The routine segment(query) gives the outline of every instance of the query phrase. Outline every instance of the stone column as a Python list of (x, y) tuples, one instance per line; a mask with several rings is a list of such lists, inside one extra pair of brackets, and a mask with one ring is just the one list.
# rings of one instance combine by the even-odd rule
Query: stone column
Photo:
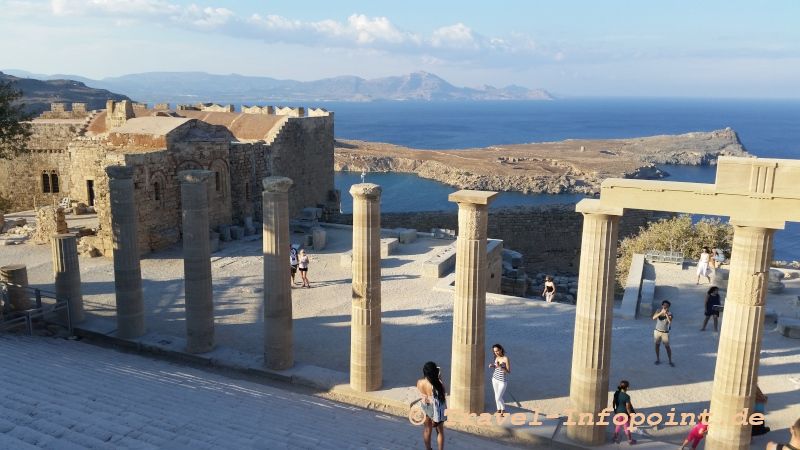
[[(599, 200), (587, 199), (579, 202), (575, 210), (583, 214), (583, 227), (580, 258), (570, 389), (571, 408), (577, 413), (598, 413), (608, 406), (609, 370), (611, 354), (611, 336), (619, 217), (624, 213), (621, 208), (605, 208), (600, 205)], [(586, 445), (598, 445), (604, 443), (607, 426), (574, 425), (567, 427), (567, 437)]]
[(8, 300), (13, 311), (22, 311), (32, 308), (32, 303), (27, 290), (28, 284), (27, 269), (25, 265), (21, 264), (13, 264), (0, 267), (0, 280), (9, 284), (8, 289)]
[(488, 205), (497, 196), (497, 192), (468, 190), (461, 190), (449, 195), (448, 200), (458, 203), (458, 233), (456, 245), (456, 273), (453, 322), (452, 347), (452, 369), (449, 408), (468, 413), (484, 413), (485, 354), (488, 350), (485, 344), (485, 303), (488, 278), (487, 241)]
[(64, 298), (69, 300), (69, 308), (70, 318), (73, 324), (78, 323), (84, 320), (84, 313), (79, 262), (77, 250), (77, 240), (75, 234), (67, 233), (65, 234), (53, 234), (51, 239), (52, 257), (55, 282), (55, 292), (57, 298)]
[(110, 166), (105, 169), (109, 179), (109, 187), (113, 248), (114, 274), (117, 314), (117, 336), (124, 339), (139, 337), (145, 333), (144, 306), (142, 293), (140, 261), (137, 236), (137, 211), (134, 196), (133, 168), (125, 166)]
[(352, 389), (363, 392), (377, 390), (382, 386), (382, 349), (381, 322), (382, 318), (381, 291), (380, 220), (380, 198), (382, 190), (380, 186), (368, 182), (352, 185), (350, 192), (353, 197), (353, 241), (352, 264), (352, 303), (350, 383)]
[(291, 179), (285, 177), (272, 176), (263, 179), (262, 207), (263, 215), (263, 272), (264, 310), (264, 360), (267, 367), (274, 370), (284, 370), (293, 366), (293, 322), (289, 259), (290, 241), (288, 198), (288, 191), (293, 183)]
[(711, 417), (706, 449), (750, 449), (751, 426), (742, 426), (740, 422), (732, 422), (733, 417), (746, 409), (752, 414), (763, 333), (764, 311), (774, 228), (782, 228), (782, 224), (770, 227), (738, 226), (735, 221), (731, 221), (734, 225), (734, 233), (727, 293), (718, 350), (710, 407)]
[(179, 172), (178, 177), (181, 184), (181, 192), (185, 297), (187, 341), (187, 353), (204, 353), (212, 350), (214, 345), (214, 311), (210, 251), (208, 180), (214, 172), (204, 170), (188, 170)]

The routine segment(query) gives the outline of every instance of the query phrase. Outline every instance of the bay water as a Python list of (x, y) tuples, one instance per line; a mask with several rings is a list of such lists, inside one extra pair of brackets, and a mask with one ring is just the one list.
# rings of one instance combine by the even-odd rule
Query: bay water
[[(614, 139), (715, 130), (730, 127), (735, 130), (747, 151), (759, 157), (800, 159), (800, 100), (632, 99), (598, 98), (594, 99), (562, 99), (538, 102), (418, 102), (325, 103), (320, 105), (335, 112), (335, 134), (337, 138), (384, 142), (422, 149), (465, 149), (507, 144), (559, 141), (567, 139)], [(440, 210), (455, 210), (456, 206), (446, 200), (454, 188), (432, 180), (422, 179), (412, 174), (368, 173), (365, 180), (383, 186), (382, 211), (393, 212)], [(568, 194), (554, 195), (540, 194), (502, 193), (492, 207), (578, 202), (583, 195)], [(800, 223), (787, 223), (786, 229), (776, 232), (774, 258), (784, 260), (800, 260)], [(670, 174), (669, 181), (714, 182), (716, 166), (664, 166), (659, 167)], [(360, 182), (360, 173), (338, 172), (335, 177), (336, 188), (342, 191), (342, 212), (352, 212), (352, 199), (348, 193), (350, 185)]]

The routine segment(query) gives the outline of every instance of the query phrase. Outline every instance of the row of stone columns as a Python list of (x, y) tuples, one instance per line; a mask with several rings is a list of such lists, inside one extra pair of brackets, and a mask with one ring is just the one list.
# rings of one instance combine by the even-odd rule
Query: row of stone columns
[[(765, 296), (774, 229), (747, 224), (739, 225), (733, 220), (734, 232), (730, 274), (725, 309), (725, 320), (722, 325), (710, 406), (710, 426), (706, 446), (710, 449), (747, 449), (750, 445), (750, 426), (732, 421), (734, 417), (746, 410), (752, 414), (763, 331)], [(573, 410), (583, 413), (598, 413), (607, 407), (614, 280), (619, 219), (623, 210), (603, 207), (598, 200), (582, 200), (576, 209), (584, 216), (574, 338), (570, 398)], [(606, 426), (574, 425), (567, 428), (568, 437), (584, 444), (599, 445), (605, 441)]]

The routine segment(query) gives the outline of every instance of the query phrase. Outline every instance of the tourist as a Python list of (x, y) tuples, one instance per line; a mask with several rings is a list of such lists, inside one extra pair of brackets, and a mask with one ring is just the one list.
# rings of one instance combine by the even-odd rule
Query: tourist
[[(768, 398), (761, 390), (759, 386), (756, 383), (756, 392), (754, 404), (753, 412), (761, 414), (765, 416), (766, 415), (765, 408)], [(765, 421), (762, 421), (762, 423), (758, 425), (752, 425), (751, 431), (751, 435), (754, 436), (762, 435), (767, 433), (772, 429), (766, 425)]]
[(699, 261), (697, 267), (697, 280), (696, 284), (700, 285), (700, 277), (703, 276), (707, 278), (709, 283), (711, 283), (710, 272), (709, 266), (711, 257), (710, 251), (707, 247), (703, 247), (703, 252), (701, 253)]
[(301, 249), (298, 256), (298, 269), (300, 273), (302, 280), (302, 287), (310, 288), (310, 284), (307, 275), (309, 262), (309, 258), (304, 249)]
[(681, 445), (680, 449), (683, 450), (690, 441), (692, 444), (692, 449), (696, 449), (702, 439), (706, 436), (708, 428), (708, 424), (702, 422), (704, 421), (699, 421), (692, 429)]
[(726, 259), (724, 251), (720, 248), (716, 247), (712, 249), (711, 256), (711, 260), (712, 268), (716, 269), (722, 266)]
[(800, 450), (800, 418), (798, 418), (790, 428), (790, 442), (786, 444), (779, 444), (773, 441), (769, 442), (766, 447), (766, 450)]
[(544, 289), (542, 295), (549, 304), (553, 301), (556, 291), (556, 288), (553, 279), (553, 277), (549, 275), (545, 277)]
[(660, 344), (663, 343), (667, 353), (670, 366), (674, 367), (671, 356), (671, 348), (669, 342), (669, 334), (673, 317), (672, 313), (669, 310), (671, 304), (668, 300), (664, 300), (661, 305), (662, 305), (661, 309), (654, 314), (652, 319), (656, 321), (656, 326), (653, 334), (654, 336), (656, 359), (655, 363), (656, 365), (660, 364)]
[(721, 302), (718, 287), (712, 286), (707, 292), (705, 300), (705, 318), (700, 331), (704, 331), (710, 318), (713, 317), (714, 332), (718, 331), (718, 323), (719, 311), (717, 307), (721, 305)]
[(503, 397), (507, 386), (507, 375), (510, 374), (510, 362), (501, 344), (494, 344), (492, 348), (494, 356), (494, 362), (488, 365), (489, 367), (495, 369), (492, 378), (492, 385), (494, 390), (497, 409), (497, 413), (502, 416), (505, 413)]
[(295, 283), (295, 278), (298, 267), (299, 262), (297, 249), (294, 245), (290, 245), (290, 261), (291, 277), (291, 281), (292, 287)]
[(421, 398), (420, 404), (425, 414), (425, 418), (423, 424), (423, 440), (426, 450), (432, 450), (431, 443), (432, 431), (434, 427), (437, 431), (437, 442), (439, 450), (444, 449), (444, 423), (446, 420), (445, 412), (447, 407), (446, 402), (446, 387), (443, 382), (441, 376), (441, 369), (437, 366), (435, 362), (429, 361), (423, 367), (423, 378), (417, 381), (417, 385)]
[(616, 424), (613, 439), (615, 443), (619, 443), (619, 431), (623, 430), (627, 438), (630, 445), (636, 444), (636, 440), (632, 438), (630, 423), (630, 417), (635, 411), (632, 406), (630, 397), (627, 392), (630, 383), (626, 380), (621, 380), (613, 397), (612, 406), (614, 413), (614, 423)]

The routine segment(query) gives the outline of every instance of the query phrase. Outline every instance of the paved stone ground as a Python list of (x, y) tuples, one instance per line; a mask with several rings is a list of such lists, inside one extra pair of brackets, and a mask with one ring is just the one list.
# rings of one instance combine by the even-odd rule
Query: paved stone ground
[[(719, 336), (712, 331), (700, 332), (705, 285), (695, 286), (694, 266), (681, 269), (673, 265), (656, 266), (656, 297), (672, 299), (675, 322), (671, 336), (676, 367), (653, 365), (652, 320), (614, 320), (610, 389), (622, 378), (630, 380), (632, 401), (639, 412), (667, 414), (672, 407), (678, 412), (699, 412), (709, 404)], [(451, 242), (424, 238), (413, 244), (401, 245), (399, 251), (382, 262), (384, 373), (384, 393), (413, 386), (426, 360), (437, 361), (449, 380), (452, 324), (452, 293), (436, 290), (437, 281), (420, 277), (422, 263), (432, 251)], [(513, 297), (491, 297), (487, 302), (487, 358), (490, 344), (500, 342), (508, 349), (513, 367), (507, 397), (510, 410), (535, 410), (552, 414), (567, 410), (574, 324), (574, 306)], [(339, 265), (340, 253), (350, 249), (350, 231), (329, 229), (329, 248), (313, 254), (310, 269), (311, 289), (293, 288), (295, 348), (297, 362), (340, 372), (345, 380), (349, 364), (350, 270)], [(262, 351), (261, 266), (261, 241), (233, 242), (212, 257), (218, 345), (260, 357)], [(783, 436), (800, 411), (800, 346), (796, 340), (786, 338), (766, 326), (761, 356), (760, 385), (769, 397), (767, 422)], [(142, 262), (148, 330), (162, 335), (184, 336), (183, 270), (179, 247), (147, 256)], [(97, 316), (114, 317), (113, 270), (111, 259), (80, 259), (87, 311)], [(24, 245), (0, 247), (0, 265), (18, 261), (28, 265), (30, 283), (45, 287), (53, 287), (49, 246)], [(769, 294), (767, 304), (785, 314), (796, 314), (788, 302), (800, 295), (800, 279), (786, 281), (787, 289), (780, 295)], [(643, 428), (644, 434), (678, 445), (689, 427), (660, 427)], [(487, 376), (486, 411), (493, 411), (492, 390)], [(758, 438), (753, 445), (763, 445), (767, 438)], [(293, 235), (299, 243), (301, 235)]]
[[(0, 448), (18, 450), (45, 448), (62, 450), (135, 448), (142, 449), (217, 449), (221, 448), (318, 449), (401, 449), (422, 448), (421, 427), (413, 426), (405, 419), (251, 382), (227, 378), (221, 375), (63, 339), (0, 336), (0, 378), (5, 382), (0, 398)], [(466, 449), (509, 448), (497, 442), (447, 429), (445, 433), (447, 448)]]

